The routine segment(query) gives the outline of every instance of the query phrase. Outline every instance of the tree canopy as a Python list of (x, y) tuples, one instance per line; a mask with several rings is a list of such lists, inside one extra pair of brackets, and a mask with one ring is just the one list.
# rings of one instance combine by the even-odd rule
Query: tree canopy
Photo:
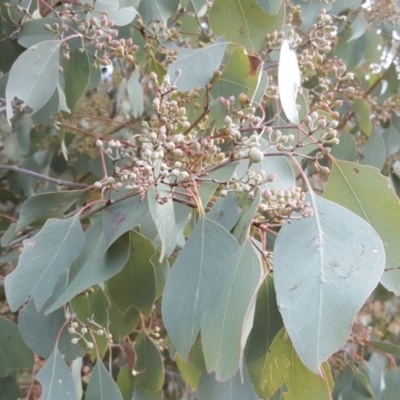
[(400, 289), (400, 115), (399, 69), (400, 7), (396, 0), (140, 0), (54, 1), (0, 0), (0, 399), (121, 400), (218, 400), (297, 399), (312, 400), (397, 399), (400, 388), (400, 325), (398, 312)]

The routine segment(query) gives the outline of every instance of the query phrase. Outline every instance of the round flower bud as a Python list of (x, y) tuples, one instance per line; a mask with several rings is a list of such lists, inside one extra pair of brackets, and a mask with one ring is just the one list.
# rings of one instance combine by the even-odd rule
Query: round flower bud
[(249, 158), (252, 163), (257, 163), (263, 160), (264, 156), (261, 150), (257, 147), (251, 147), (248, 154)]

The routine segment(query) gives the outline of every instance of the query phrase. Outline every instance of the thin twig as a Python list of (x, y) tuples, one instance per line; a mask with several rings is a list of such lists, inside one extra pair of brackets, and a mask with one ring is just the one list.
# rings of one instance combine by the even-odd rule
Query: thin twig
[(81, 183), (66, 181), (60, 179), (54, 178), (29, 170), (13, 165), (8, 165), (0, 164), (0, 170), (3, 169), (12, 171), (37, 178), (37, 179), (53, 183), (64, 186), (68, 186), (69, 187), (85, 189), (89, 187), (90, 185), (85, 184)]

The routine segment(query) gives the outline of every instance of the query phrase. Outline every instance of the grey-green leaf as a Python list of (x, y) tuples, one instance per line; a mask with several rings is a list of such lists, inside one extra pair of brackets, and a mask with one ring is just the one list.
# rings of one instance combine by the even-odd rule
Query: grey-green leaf
[(36, 306), (39, 312), (51, 295), (59, 277), (71, 264), (79, 254), (85, 243), (85, 237), (80, 223), (78, 218), (70, 218), (66, 220), (49, 219), (39, 233), (30, 239), (24, 240), (23, 244), (24, 250), (20, 257), (17, 268), (5, 278), (5, 286), (8, 300), (11, 310), (16, 311), (31, 296), (34, 300)]
[(134, 306), (146, 317), (150, 316), (154, 302), (156, 298), (156, 279), (153, 265), (151, 263), (151, 258), (155, 255), (156, 251), (150, 242), (145, 237), (134, 231), (131, 234), (131, 250), (129, 259), (123, 270), (110, 279), (108, 283), (108, 292), (113, 302), (121, 312), (126, 312), (129, 307)]
[(162, 309), (164, 322), (170, 338), (182, 358), (186, 360), (199, 331), (203, 315), (209, 304), (211, 296), (218, 285), (219, 279), (226, 274), (231, 267), (231, 259), (228, 255), (237, 253), (239, 246), (234, 237), (220, 225), (205, 218), (201, 218), (176, 260), (168, 276), (163, 298)]
[(278, 304), (283, 320), (296, 351), (303, 363), (313, 372), (319, 373), (320, 364), (345, 343), (354, 317), (378, 283), (384, 270), (385, 254), (382, 242), (375, 230), (361, 218), (342, 207), (312, 194), (310, 198), (314, 214), (310, 217), (285, 224), (277, 236), (274, 255), (274, 278)]
[(81, 190), (76, 190), (72, 191), (65, 191), (42, 193), (28, 198), (22, 205), (18, 222), (17, 230), (22, 230), (34, 222), (44, 221), (50, 218), (62, 217), (64, 213), (73, 205), (84, 192)]
[(340, 140), (339, 144), (332, 147), (331, 154), (336, 158), (343, 160), (350, 161), (354, 161), (356, 157), (357, 151), (355, 142), (352, 136), (347, 132), (345, 132), (340, 135)]
[(218, 285), (219, 289), (212, 294), (209, 305), (204, 314), (201, 323), (201, 338), (206, 365), (208, 372), (215, 371), (217, 381), (227, 381), (235, 375), (239, 368), (242, 368), (244, 348), (253, 323), (256, 296), (263, 274), (259, 255), (247, 239), (235, 254), (225, 255), (231, 262), (230, 268), (225, 273)]
[(65, 96), (67, 105), (72, 115), (74, 112), (77, 104), (79, 100), (85, 92), (88, 84), (89, 83), (91, 66), (89, 60), (89, 56), (86, 51), (82, 52), (77, 49), (69, 52), (70, 58), (63, 61), (63, 74), (65, 82)]
[(147, 199), (141, 200), (138, 195), (133, 197), (129, 198), (112, 205), (104, 210), (102, 218), (102, 225), (107, 245), (108, 246), (114, 242), (122, 235), (138, 226), (148, 211), (148, 204)]
[(109, 373), (106, 369), (102, 361), (98, 360), (95, 366), (92, 371), (90, 380), (87, 388), (86, 393), (85, 400), (123, 400), (121, 393), (117, 385)]
[(280, 99), (284, 113), (289, 121), (297, 125), (299, 122), (297, 106), (296, 102), (298, 91), (300, 87), (300, 71), (295, 50), (291, 48), (289, 43), (286, 39), (281, 46), (278, 71), (278, 86)]
[(257, 0), (257, 2), (262, 9), (263, 9), (266, 14), (274, 15), (277, 14), (281, 6), (282, 2), (281, 0)]
[(360, 37), (364, 34), (367, 28), (367, 22), (360, 16), (362, 15), (357, 15), (357, 16), (353, 21), (351, 27), (352, 33), (350, 37), (347, 41), (348, 42), (352, 41), (359, 38)]
[(176, 86), (179, 91), (188, 91), (200, 86), (206, 86), (213, 77), (213, 72), (219, 70), (228, 42), (222, 38), (218, 38), (215, 42), (203, 47), (192, 49), (178, 48), (177, 53), (178, 59), (168, 67), (168, 72), (171, 82), (176, 81)]
[(384, 141), (381, 135), (375, 131), (373, 131), (366, 144), (364, 147), (362, 157), (359, 163), (366, 165), (370, 165), (379, 169), (380, 171), (383, 167), (385, 162), (386, 156), (386, 150)]
[(242, 381), (240, 374), (237, 374), (227, 382), (218, 382), (213, 374), (209, 375), (205, 372), (201, 377), (198, 389), (198, 400), (259, 400), (259, 398), (255, 392), (246, 368), (245, 367)]
[(169, 18), (177, 11), (179, 4), (179, 0), (148, 0), (144, 1), (141, 1), (139, 7), (139, 12), (144, 24), (147, 24), (153, 20), (157, 20), (161, 22), (166, 25)]
[(143, 90), (142, 86), (140, 82), (140, 77), (139, 68), (137, 65), (132, 73), (127, 82), (127, 89), (128, 95), (132, 109), (132, 114), (134, 118), (140, 118), (144, 111), (144, 101)]
[[(63, 325), (66, 319), (64, 309), (59, 309), (45, 316), (44, 310), (38, 312), (35, 307), (33, 300), (30, 300), (25, 307), (20, 310), (18, 318), (18, 327), (25, 342), (35, 353), (44, 358), (48, 358), (51, 354), (54, 348), (59, 332)], [(58, 346), (59, 351), (66, 362), (70, 362), (76, 358), (84, 355), (79, 345), (71, 343), (72, 336), (67, 329), (64, 329), (59, 339)]]
[[(17, 98), (23, 102), (24, 106), (28, 106), (34, 113), (44, 106), (54, 93), (57, 87), (59, 70), (59, 52), (62, 41), (58, 40), (42, 42), (28, 49), (20, 55), (13, 65), (10, 71), (6, 89), (6, 108), (7, 118), (9, 123), (13, 115), (12, 101)], [(25, 67), (29, 64), (29, 68)]]
[(84, 291), (89, 287), (104, 281), (110, 278), (119, 272), (124, 266), (128, 260), (130, 248), (129, 233), (124, 234), (120, 238), (110, 245), (106, 239), (102, 229), (101, 220), (97, 220), (85, 233), (86, 240), (84, 248), (67, 272), (60, 277), (59, 281), (54, 290), (54, 295), (46, 305), (46, 313), (49, 313), (59, 308), (78, 294)]
[(148, 191), (148, 201), (150, 213), (152, 217), (160, 239), (161, 245), (160, 261), (171, 255), (175, 248), (177, 237), (175, 226), (175, 215), (173, 201), (171, 195), (171, 190), (169, 186), (161, 183), (157, 185), (157, 190), (154, 185), (150, 187)]
[(18, 327), (15, 323), (4, 317), (0, 316), (0, 377), (3, 377), (9, 374), (10, 372), (24, 368), (31, 368), (34, 362), (34, 358), (32, 352), (25, 343), (18, 329)]
[(76, 400), (76, 397), (71, 373), (66, 363), (63, 359), (60, 353), (56, 347), (50, 357), (45, 364), (36, 375), (37, 380), (41, 383), (43, 390), (41, 400)]
[(99, 14), (106, 13), (109, 20), (113, 20), (116, 26), (124, 26), (132, 22), (138, 13), (135, 8), (131, 6), (125, 7), (121, 5), (119, 0), (87, 0), (86, 3), (93, 7), (94, 11), (89, 15), (99, 18)]

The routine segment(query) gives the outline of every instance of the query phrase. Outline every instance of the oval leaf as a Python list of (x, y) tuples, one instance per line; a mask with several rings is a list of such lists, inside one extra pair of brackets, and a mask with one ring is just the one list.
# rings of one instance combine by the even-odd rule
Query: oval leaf
[(387, 271), (383, 274), (381, 282), (388, 290), (393, 291), (396, 295), (400, 295), (400, 245), (400, 207), (399, 200), (394, 191), (389, 186), (388, 178), (381, 175), (377, 169), (372, 167), (349, 162), (334, 160), (330, 176), (324, 192), (324, 197), (339, 204), (348, 209), (367, 221), (379, 234), (385, 244), (386, 262)]
[(256, 0), (214, 0), (209, 13), (210, 25), (215, 35), (224, 37), (231, 42), (241, 45), (250, 51), (257, 51), (261, 46), (265, 45), (265, 34), (272, 33), (274, 30), (281, 31), (285, 18), (285, 5), (281, 3), (276, 15), (269, 15), (265, 13)]
[(38, 234), (31, 238), (23, 241), (24, 250), (19, 260), (17, 268), (5, 278), (5, 287), (10, 308), (15, 312), (30, 296), (34, 299), (38, 312), (50, 297), (59, 277), (71, 264), (79, 254), (85, 243), (85, 237), (80, 223), (78, 218), (70, 218), (66, 220), (49, 219)]
[(218, 284), (219, 280), (232, 267), (231, 259), (228, 255), (236, 254), (239, 247), (235, 238), (226, 230), (216, 223), (203, 217), (196, 226), (170, 271), (164, 291), (162, 306), (162, 312), (165, 326), (172, 342), (183, 359), (186, 360), (199, 331), (203, 315), (209, 304), (211, 296)]
[(177, 77), (176, 86), (179, 91), (188, 91), (194, 89), (199, 86), (206, 86), (213, 77), (213, 73), (218, 70), (221, 64), (228, 42), (222, 38), (218, 38), (215, 42), (206, 46), (200, 48), (190, 49), (178, 48), (177, 53), (178, 59), (168, 67), (168, 72), (171, 82), (174, 82)]
[(354, 317), (378, 283), (383, 272), (385, 257), (382, 241), (370, 225), (353, 213), (338, 205), (312, 194), (311, 198), (314, 215), (305, 219), (297, 220), (283, 226), (276, 239), (274, 257), (274, 277), (278, 304), (283, 320), (296, 351), (303, 363), (313, 372), (320, 374), (320, 364), (341, 347), (347, 339)]
[(297, 105), (296, 101), (301, 82), (300, 73), (296, 52), (291, 48), (289, 43), (286, 39), (281, 46), (278, 71), (278, 86), (281, 104), (284, 112), (288, 120), (294, 124), (299, 124)]
[(287, 391), (284, 395), (285, 399), (307, 400), (311, 399), (326, 400), (331, 400), (331, 397), (327, 382), (322, 378), (314, 374), (306, 368), (297, 355), (289, 338), (284, 327), (275, 338), (268, 351), (266, 361), (262, 373), (261, 384), (264, 391), (266, 386), (270, 393), (274, 393), (282, 384), (286, 385)]
[(224, 275), (218, 286), (219, 288), (211, 298), (210, 304), (201, 321), (201, 339), (207, 370), (216, 372), (216, 380), (221, 381), (226, 381), (234, 376), (242, 365), (244, 348), (253, 323), (256, 294), (263, 274), (260, 259), (248, 239), (234, 255), (230, 268)]
[(102, 361), (98, 360), (96, 364), (91, 373), (91, 377), (89, 383), (87, 387), (85, 399), (88, 400), (123, 400), (121, 393), (117, 385), (109, 373), (106, 369)]
[(6, 108), (7, 118), (9, 123), (13, 115), (12, 101), (16, 98), (23, 102), (25, 106), (29, 107), (33, 113), (42, 108), (52, 96), (57, 87), (59, 71), (59, 52), (62, 41), (58, 40), (42, 42), (35, 46), (32, 46), (19, 56), (13, 65), (10, 71), (6, 89)]
[(9, 374), (10, 372), (24, 368), (32, 368), (34, 361), (33, 352), (26, 345), (18, 329), (18, 326), (13, 322), (0, 315), (0, 377), (3, 377)]
[(72, 376), (68, 367), (57, 348), (56, 347), (46, 363), (36, 375), (37, 380), (41, 383), (43, 390), (41, 400), (51, 400), (55, 399), (64, 400), (75, 400), (76, 398)]
[(201, 377), (198, 389), (198, 400), (259, 400), (259, 398), (255, 392), (251, 381), (248, 374), (247, 369), (244, 369), (243, 381), (241, 378), (239, 373), (228, 381), (223, 383), (216, 381), (214, 375), (209, 375), (205, 372)]

